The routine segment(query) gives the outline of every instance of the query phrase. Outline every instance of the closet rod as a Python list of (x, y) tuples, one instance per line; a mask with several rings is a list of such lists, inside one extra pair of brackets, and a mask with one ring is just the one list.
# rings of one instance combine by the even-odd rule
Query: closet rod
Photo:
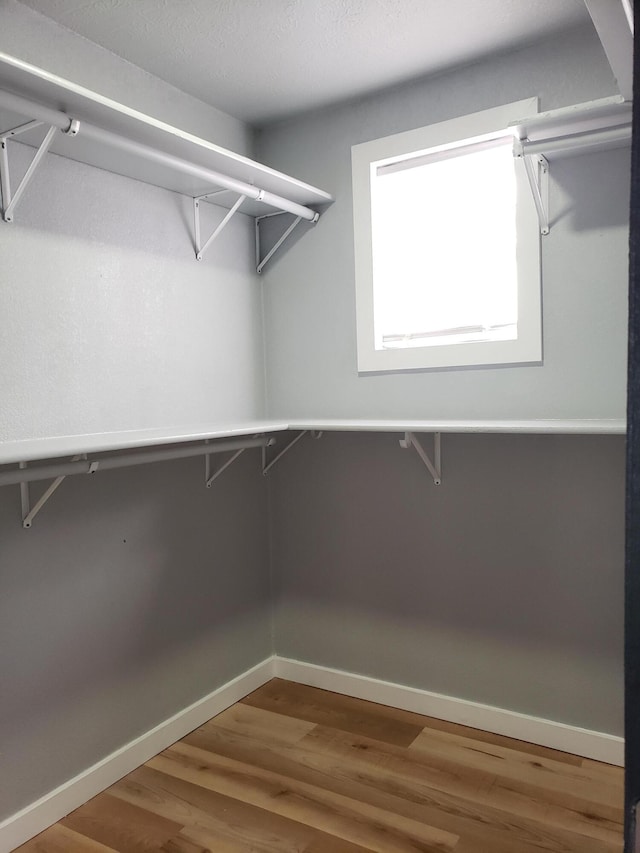
[(523, 153), (527, 155), (550, 155), (563, 152), (578, 153), (580, 148), (601, 148), (605, 150), (630, 144), (631, 136), (631, 124), (613, 128), (605, 128), (588, 132), (581, 132), (557, 137), (531, 141), (524, 139), (520, 143)]
[[(81, 120), (80, 125), (80, 134), (84, 137), (136, 155), (142, 158), (159, 164), (175, 171), (190, 175), (210, 184), (228, 189), (311, 222), (317, 221), (319, 214), (311, 209), (290, 200), (223, 174), (191, 163), (180, 158), (126, 138)], [(0, 89), (0, 105), (33, 119), (42, 121), (66, 131), (71, 127), (72, 119), (65, 113), (48, 108), (30, 100)]]
[(200, 443), (195, 446), (121, 454), (102, 458), (36, 465), (29, 467), (0, 472), (0, 486), (24, 483), (45, 479), (52, 479), (62, 476), (77, 474), (91, 474), (99, 471), (183, 458), (256, 447), (267, 447), (275, 442), (274, 438), (259, 437), (253, 438), (221, 441), (214, 443)]

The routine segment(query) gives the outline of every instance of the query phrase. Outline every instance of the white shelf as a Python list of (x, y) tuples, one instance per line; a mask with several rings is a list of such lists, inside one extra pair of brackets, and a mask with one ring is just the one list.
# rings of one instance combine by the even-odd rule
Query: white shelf
[(299, 420), (288, 423), (290, 430), (389, 432), (464, 433), (513, 433), (536, 434), (626, 434), (626, 423), (624, 419), (574, 419), (488, 420), (365, 420), (331, 419), (327, 420)]
[(286, 430), (288, 426), (287, 422), (271, 421), (246, 421), (232, 424), (196, 425), (188, 427), (177, 427), (173, 430), (155, 429), (102, 433), (0, 442), (0, 464), (35, 461), (65, 457), (81, 454), (89, 454), (148, 447), (245, 436)]
[[(311, 209), (330, 203), (334, 198), (326, 192), (119, 103), (0, 51), (0, 89), (30, 100), (80, 121), (80, 132), (73, 138), (59, 132), (49, 150), (84, 163), (193, 197), (217, 190), (217, 186), (198, 177), (180, 173), (161, 164), (150, 162), (132, 151), (124, 151), (83, 135), (83, 122), (208, 170), (217, 172)], [(33, 116), (4, 107), (0, 109), (0, 132), (22, 123)], [(263, 203), (246, 199), (240, 211), (256, 217), (274, 210)], [(35, 147), (41, 143), (43, 130), (39, 128), (20, 135), (19, 140)], [(238, 196), (231, 192), (215, 199), (215, 204), (229, 208)]]
[(619, 95), (541, 113), (515, 121), (511, 125), (523, 143), (524, 152), (532, 154), (539, 153), (548, 158), (615, 148), (629, 145), (631, 137), (632, 104)]
[(37, 461), (71, 456), (84, 453), (89, 454), (227, 438), (288, 431), (375, 432), (458, 433), (583, 434), (626, 434), (625, 419), (505, 420), (402, 420), (342, 419), (306, 420), (269, 420), (188, 426), (172, 429), (155, 429), (113, 432), (0, 442), (0, 464)]

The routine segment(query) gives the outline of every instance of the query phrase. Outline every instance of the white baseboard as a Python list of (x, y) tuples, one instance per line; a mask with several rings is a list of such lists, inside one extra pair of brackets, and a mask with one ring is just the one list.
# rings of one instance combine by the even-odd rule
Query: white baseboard
[(299, 661), (272, 656), (129, 743), (24, 809), (0, 823), (0, 853), (8, 853), (66, 815), (181, 738), (271, 679), (277, 677), (460, 724), (568, 752), (616, 765), (623, 765), (623, 743), (622, 738), (397, 684)]
[(563, 751), (611, 764), (622, 766), (624, 762), (624, 739), (619, 737), (452, 697), (355, 674), (276, 656), (274, 663), (274, 676), (350, 696), (402, 709)]
[(119, 749), (32, 804), (0, 823), (0, 853), (8, 853), (65, 816), (169, 746), (271, 679), (273, 675), (273, 657), (270, 657)]

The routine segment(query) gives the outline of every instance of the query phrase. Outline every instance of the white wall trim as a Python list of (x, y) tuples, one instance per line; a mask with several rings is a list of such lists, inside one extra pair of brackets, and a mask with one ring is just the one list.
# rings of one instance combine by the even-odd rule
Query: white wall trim
[(352, 673), (276, 656), (271, 656), (111, 754), (38, 800), (0, 823), (0, 853), (8, 853), (69, 813), (175, 742), (271, 679), (277, 677), (460, 724), (622, 766), (624, 750), (624, 738), (585, 729)]
[(7, 853), (59, 820), (172, 744), (268, 681), (273, 677), (274, 659), (270, 657), (263, 661), (122, 747), (38, 800), (0, 823), (0, 853)]
[(325, 667), (276, 656), (274, 664), (274, 676), (281, 678), (452, 722), (560, 750), (607, 763), (622, 766), (624, 762), (624, 738), (482, 704)]

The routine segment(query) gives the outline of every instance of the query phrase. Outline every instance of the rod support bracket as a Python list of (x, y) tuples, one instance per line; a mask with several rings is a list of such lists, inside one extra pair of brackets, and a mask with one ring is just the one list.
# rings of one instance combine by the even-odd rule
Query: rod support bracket
[[(22, 526), (26, 529), (30, 528), (36, 516), (67, 476), (78, 474), (93, 474), (99, 471), (122, 468), (140, 464), (163, 461), (169, 459), (180, 459), (204, 455), (206, 462), (206, 484), (209, 488), (213, 482), (244, 450), (256, 447), (264, 448), (275, 443), (275, 439), (257, 432), (252, 438), (244, 437), (222, 441), (211, 444), (208, 439), (194, 446), (188, 445), (184, 448), (142, 451), (136, 453), (114, 454), (98, 459), (90, 460), (84, 452), (74, 456), (68, 461), (47, 464), (37, 463), (29, 467), (27, 462), (19, 462), (17, 470), (0, 472), (0, 485), (19, 485), (20, 491)], [(231, 458), (216, 471), (212, 473), (210, 464), (211, 454), (236, 451)], [(38, 480), (52, 480), (35, 503), (31, 505), (30, 483)]]
[(527, 139), (514, 140), (513, 153), (515, 159), (523, 162), (539, 221), (541, 236), (547, 236), (550, 232), (549, 199), (549, 162), (543, 154), (528, 154), (526, 150)]
[[(58, 128), (52, 124), (47, 131), (24, 175), (16, 191), (12, 193), (10, 181), (7, 145), (5, 135), (0, 142), (0, 186), (2, 194), (2, 217), (7, 224), (13, 221), (15, 209), (37, 170), (40, 164), (51, 145)], [(14, 131), (20, 131), (22, 128), (15, 128)], [(27, 128), (28, 124), (22, 127)]]
[[(65, 479), (64, 474), (55, 478), (52, 482), (45, 490), (33, 506), (31, 506), (30, 483), (27, 481), (20, 482), (21, 507), (22, 515), (22, 523), (23, 529), (30, 529), (35, 518), (40, 511)], [(27, 463), (21, 462), (18, 467), (23, 470), (27, 469)], [(72, 456), (72, 461), (80, 461), (81, 455)]]
[[(240, 448), (235, 452), (219, 467), (213, 472), (211, 468), (211, 463), (210, 454), (205, 454), (205, 482), (206, 488), (211, 488), (215, 480), (243, 453), (246, 448)], [(263, 460), (267, 447), (272, 446), (276, 442), (275, 438), (271, 437), (264, 440), (262, 447)], [(259, 436), (255, 436), (257, 439)]]
[[(262, 448), (262, 470), (263, 476), (266, 476), (272, 467), (294, 446), (310, 431), (304, 430), (300, 432), (286, 445), (268, 462), (266, 446)], [(315, 431), (311, 431), (311, 437), (317, 439), (321, 437), (322, 433)]]
[[(263, 219), (271, 218), (274, 214), (268, 214), (268, 215), (256, 217), (255, 222), (255, 239), (256, 261), (256, 270), (257, 274), (261, 274), (265, 266), (302, 220), (301, 216), (295, 217), (293, 221), (286, 229), (280, 237), (266, 254), (262, 258), (262, 251), (260, 231), (260, 224)], [(320, 215), (316, 213), (311, 223), (315, 223)], [(274, 215), (282, 215), (286, 212), (284, 211)]]
[(193, 198), (194, 208), (194, 225), (195, 247), (195, 254), (196, 260), (201, 261), (207, 249), (220, 234), (231, 220), (247, 197), (241, 194), (204, 244), (202, 244), (201, 237), (200, 208), (200, 202), (217, 193), (212, 193), (201, 196), (198, 196)]
[(430, 458), (413, 432), (405, 432), (404, 438), (399, 440), (400, 447), (404, 449), (414, 449), (433, 478), (435, 486), (440, 486), (442, 481), (441, 464), (441, 433), (434, 433), (434, 454), (433, 459)]

